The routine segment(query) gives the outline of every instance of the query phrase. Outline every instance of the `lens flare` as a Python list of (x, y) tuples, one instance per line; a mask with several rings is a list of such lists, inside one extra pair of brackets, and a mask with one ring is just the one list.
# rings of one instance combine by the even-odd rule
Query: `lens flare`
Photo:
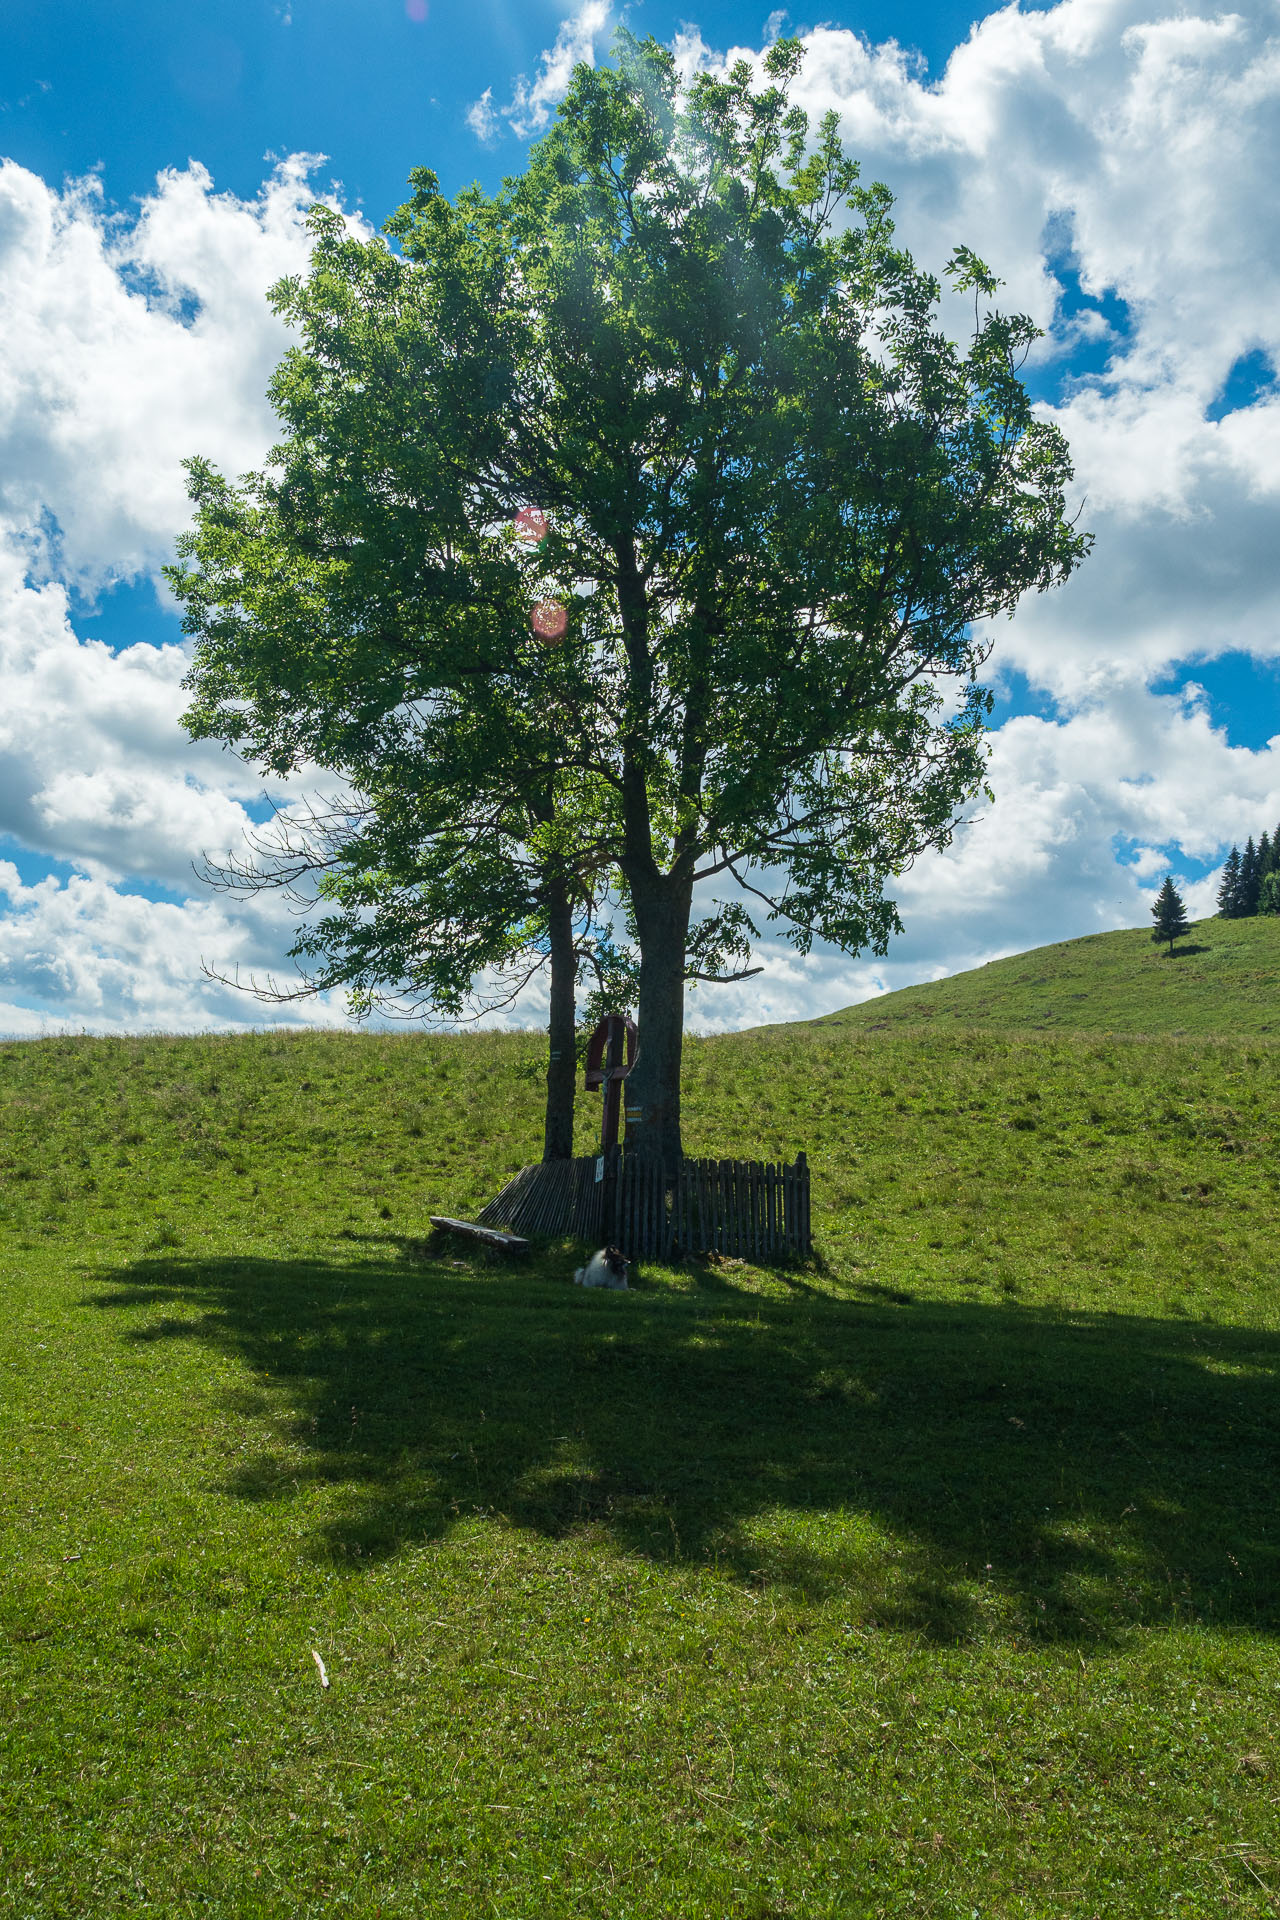
[(546, 536), (549, 524), (547, 517), (539, 508), (526, 506), (514, 516), (513, 526), (517, 536), (525, 545), (537, 546)]
[(534, 632), (541, 638), (548, 641), (559, 639), (565, 632), (567, 625), (567, 610), (561, 603), (545, 600), (535, 605), (531, 617), (531, 625)]
[(425, 23), (428, 13), (428, 7), (427, 0), (405, 0), (405, 13), (410, 21), (420, 24)]

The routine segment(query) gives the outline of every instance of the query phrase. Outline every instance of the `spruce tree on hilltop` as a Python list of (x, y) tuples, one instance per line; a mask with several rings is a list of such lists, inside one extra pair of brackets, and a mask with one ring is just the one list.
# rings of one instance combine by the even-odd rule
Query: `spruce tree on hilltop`
[(1217, 898), (1218, 911), (1221, 917), (1228, 918), (1241, 917), (1241, 858), (1238, 847), (1233, 845), (1224, 867)]
[(1280, 916), (1280, 869), (1273, 867), (1261, 883), (1259, 899), (1259, 914), (1265, 916)]
[(1151, 910), (1155, 923), (1152, 934), (1153, 942), (1158, 942), (1168, 939), (1171, 956), (1177, 939), (1186, 935), (1190, 931), (1183, 900), (1174, 885), (1171, 874), (1167, 876)]
[(1258, 851), (1250, 834), (1241, 861), (1241, 900), (1240, 913), (1243, 918), (1256, 915), (1261, 878)]

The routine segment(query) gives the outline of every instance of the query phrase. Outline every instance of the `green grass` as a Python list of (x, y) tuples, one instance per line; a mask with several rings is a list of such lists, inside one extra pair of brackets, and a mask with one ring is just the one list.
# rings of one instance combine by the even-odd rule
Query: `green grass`
[(689, 1043), (689, 1150), (812, 1156), (818, 1262), (771, 1274), (732, 1260), (646, 1273), (630, 1295), (576, 1291), (567, 1248), (506, 1268), (423, 1238), (428, 1211), (466, 1212), (490, 1194), (538, 1140), (540, 1043), (532, 1036), (59, 1040), (0, 1047), (0, 1347), (5, 1453), (0, 1645), (0, 1913), (18, 1916), (802, 1916), (1268, 1916), (1280, 1902), (1275, 1723), (1280, 1705), (1276, 1211), (1280, 1049), (1269, 1042), (847, 1028), (829, 1024)]
[(937, 982), (892, 993), (824, 1017), (830, 1022), (864, 1028), (895, 1024), (958, 1028), (997, 1026), (1141, 1033), (1280, 1035), (1280, 917), (1259, 917), (1234, 921), (1212, 918), (1196, 923), (1174, 953), (1153, 943), (1148, 929), (1133, 929), (1094, 935), (1025, 952)]

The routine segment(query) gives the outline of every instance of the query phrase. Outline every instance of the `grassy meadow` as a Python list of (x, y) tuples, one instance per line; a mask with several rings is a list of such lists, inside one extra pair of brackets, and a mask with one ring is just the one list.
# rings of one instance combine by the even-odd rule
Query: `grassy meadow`
[(0, 1914), (19, 1916), (566, 1916), (849, 1917), (1270, 1916), (1280, 1907), (1280, 1599), (1277, 1185), (1280, 1043), (987, 1029), (821, 1023), (688, 1043), (687, 1150), (812, 1158), (817, 1258), (771, 1273), (728, 1259), (644, 1272), (627, 1295), (575, 1290), (568, 1246), (507, 1266), (428, 1236), (427, 1213), (472, 1211), (537, 1148), (542, 1044), (534, 1035), (58, 1039), (0, 1046), (0, 1369), (5, 1414), (0, 1612)]
[(1149, 929), (1129, 929), (1098, 934), (1020, 953), (940, 981), (896, 992), (826, 1016), (828, 1022), (865, 1028), (885, 1024), (964, 1028), (988, 1026), (1078, 1031), (1258, 1035), (1280, 1035), (1280, 917), (1256, 917), (1233, 921), (1214, 918), (1192, 924), (1188, 937), (1170, 949), (1153, 943)]

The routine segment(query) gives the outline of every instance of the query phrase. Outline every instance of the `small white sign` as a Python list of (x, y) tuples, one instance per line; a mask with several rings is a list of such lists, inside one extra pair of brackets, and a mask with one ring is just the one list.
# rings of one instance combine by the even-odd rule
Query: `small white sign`
[(595, 1165), (595, 1183), (603, 1182), (605, 1165), (605, 1157), (602, 1155), (596, 1158)]

